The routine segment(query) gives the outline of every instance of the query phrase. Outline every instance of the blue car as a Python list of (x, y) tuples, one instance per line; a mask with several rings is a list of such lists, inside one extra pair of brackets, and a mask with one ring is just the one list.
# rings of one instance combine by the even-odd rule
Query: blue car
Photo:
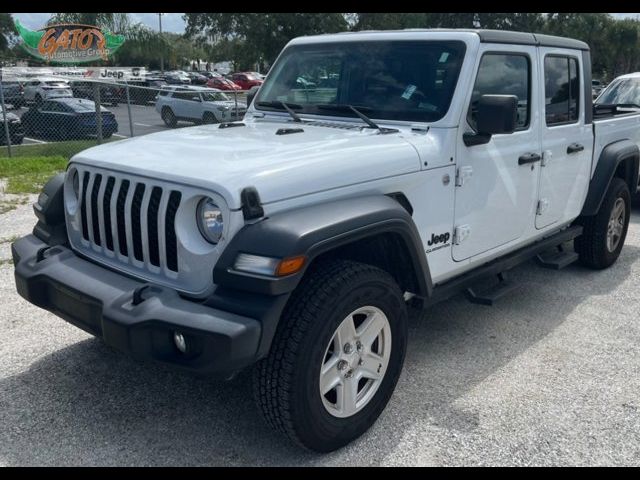
[[(62, 98), (54, 100), (45, 100), (39, 105), (34, 106), (22, 115), (21, 119), (26, 136), (60, 140), (65, 140), (97, 136), (97, 116), (95, 110), (95, 103), (89, 99), (71, 98)], [(118, 131), (118, 124), (113, 113), (101, 106), (102, 120), (102, 138), (108, 138)]]

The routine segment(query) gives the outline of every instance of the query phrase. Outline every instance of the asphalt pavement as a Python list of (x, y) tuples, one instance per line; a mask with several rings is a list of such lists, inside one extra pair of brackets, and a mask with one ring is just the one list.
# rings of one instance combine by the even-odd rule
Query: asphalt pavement
[(300, 450), (266, 427), (253, 403), (248, 373), (226, 383), (195, 377), (152, 364), (137, 363), (75, 327), (19, 298), (15, 290), (8, 240), (30, 231), (35, 221), (29, 204), (0, 216), (0, 465), (450, 465), (640, 465), (640, 208), (633, 211), (627, 242), (617, 263), (609, 270), (594, 272), (574, 264), (556, 273), (528, 262), (510, 272), (520, 288), (491, 307), (469, 304), (461, 295), (424, 312), (412, 311), (405, 367), (393, 397), (377, 423), (361, 438), (335, 453), (320, 455)]

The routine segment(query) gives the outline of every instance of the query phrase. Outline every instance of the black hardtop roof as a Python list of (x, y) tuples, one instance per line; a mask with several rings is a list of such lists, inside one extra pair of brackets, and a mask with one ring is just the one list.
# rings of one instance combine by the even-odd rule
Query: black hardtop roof
[[(482, 43), (493, 43), (512, 44), (542, 46), (583, 50), (590, 50), (589, 45), (582, 41), (570, 38), (534, 33), (503, 30), (479, 29), (454, 29), (438, 28), (430, 29), (412, 28), (414, 29), (395, 30), (395, 32), (468, 32), (478, 34)], [(343, 32), (341, 34), (373, 33), (373, 30), (369, 31)], [(384, 33), (394, 32), (391, 30), (375, 30), (375, 32)]]

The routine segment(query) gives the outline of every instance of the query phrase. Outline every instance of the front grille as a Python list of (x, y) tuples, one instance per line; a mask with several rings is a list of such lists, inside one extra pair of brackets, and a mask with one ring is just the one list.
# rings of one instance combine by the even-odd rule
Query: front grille
[(82, 175), (82, 189), (80, 207), (80, 214), (82, 238), (97, 250), (105, 250), (114, 255), (118, 253), (127, 259), (119, 259), (133, 264), (131, 257), (147, 266), (152, 266), (178, 272), (178, 252), (175, 225), (175, 217), (182, 198), (181, 192), (147, 182), (124, 179), (110, 175), (85, 171)]

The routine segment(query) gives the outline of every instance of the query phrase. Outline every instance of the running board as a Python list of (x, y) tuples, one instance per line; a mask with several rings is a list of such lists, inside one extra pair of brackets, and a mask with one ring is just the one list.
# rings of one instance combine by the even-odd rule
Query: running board
[(440, 285), (436, 285), (433, 289), (431, 296), (424, 298), (423, 306), (426, 307), (447, 299), (494, 276), (502, 274), (518, 265), (534, 258), (541, 253), (557, 247), (564, 243), (572, 240), (582, 234), (584, 228), (580, 225), (573, 225), (551, 236), (503, 256), (452, 279)]
[(503, 272), (497, 275), (498, 283), (488, 288), (483, 288), (483, 284), (479, 287), (468, 287), (465, 292), (467, 299), (472, 303), (490, 306), (493, 306), (496, 301), (511, 292), (519, 286), (506, 278), (506, 272)]

